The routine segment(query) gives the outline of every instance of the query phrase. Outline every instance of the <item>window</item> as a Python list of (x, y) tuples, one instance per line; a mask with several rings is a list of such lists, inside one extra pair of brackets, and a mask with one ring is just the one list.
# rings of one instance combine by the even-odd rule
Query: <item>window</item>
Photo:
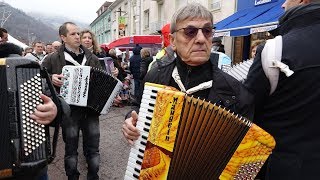
[(144, 11), (144, 28), (147, 29), (149, 28), (149, 10), (150, 9)]
[(221, 0), (209, 0), (209, 9), (212, 11), (220, 10), (221, 8)]

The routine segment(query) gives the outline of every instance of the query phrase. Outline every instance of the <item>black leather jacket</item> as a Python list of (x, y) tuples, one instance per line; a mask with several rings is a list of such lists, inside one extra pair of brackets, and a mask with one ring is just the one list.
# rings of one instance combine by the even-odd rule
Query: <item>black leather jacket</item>
[[(252, 103), (253, 99), (251, 95), (244, 87), (241, 83), (232, 77), (220, 70), (215, 63), (220, 56), (217, 54), (211, 54), (210, 58), (211, 70), (212, 77), (208, 76), (213, 80), (213, 86), (208, 91), (207, 97), (201, 97), (211, 102), (216, 103), (223, 106), (232, 111), (250, 119), (252, 118), (253, 114), (253, 108)], [(168, 58), (169, 56), (165, 56), (161, 61), (157, 61), (154, 67), (149, 71), (145, 77), (144, 81), (149, 82), (177, 87), (177, 86), (172, 79), (171, 75), (174, 68), (177, 64), (177, 58), (172, 57), (173, 58)], [(177, 66), (180, 73), (186, 71), (178, 68), (183, 68), (186, 66)], [(190, 76), (190, 78), (195, 78), (195, 76)], [(197, 76), (202, 76), (201, 74), (197, 74)], [(186, 86), (185, 82), (182, 83)], [(192, 81), (192, 79), (189, 80)]]

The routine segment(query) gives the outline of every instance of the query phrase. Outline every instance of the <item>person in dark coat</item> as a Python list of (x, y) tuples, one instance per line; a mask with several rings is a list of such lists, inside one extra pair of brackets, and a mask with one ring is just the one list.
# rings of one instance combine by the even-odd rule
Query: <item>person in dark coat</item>
[[(240, 82), (220, 70), (215, 63), (220, 56), (217, 54), (211, 54), (213, 31), (213, 17), (210, 11), (198, 3), (190, 3), (178, 10), (173, 16), (171, 23), (171, 33), (170, 38), (172, 46), (176, 56), (164, 56), (162, 60), (157, 62), (156, 66), (149, 71), (145, 77), (145, 81), (159, 84), (168, 85), (184, 91), (204, 83), (212, 82), (212, 86), (203, 89), (199, 89), (189, 94), (225, 107), (233, 112), (240, 114), (250, 119), (252, 116), (253, 108), (251, 104), (252, 100), (252, 96), (244, 87)], [(122, 131), (125, 137), (130, 144), (139, 137), (139, 129), (135, 127), (138, 118), (137, 109), (129, 113), (122, 127)], [(179, 82), (180, 86), (172, 76), (174, 69), (177, 69), (181, 81)], [(184, 32), (186, 28), (189, 33)], [(141, 95), (139, 99), (141, 100)]]
[(143, 48), (141, 51), (141, 57), (142, 59), (140, 69), (140, 79), (143, 80), (148, 70), (149, 65), (153, 60), (153, 58), (151, 57), (149, 49)]
[(137, 97), (139, 97), (140, 85), (141, 80), (140, 79), (140, 71), (141, 59), (140, 52), (142, 48), (137, 44), (135, 48), (133, 50), (133, 55), (134, 56), (130, 57), (130, 64), (129, 69), (132, 75), (133, 75), (134, 83), (134, 95)]
[(265, 178), (274, 180), (281, 179), (299, 180), (304, 179), (319, 179), (320, 145), (320, 119), (318, 113), (320, 105), (320, 85), (319, 81), (320, 77), (320, 52), (318, 46), (320, 39), (320, 0), (303, 0), (299, 1), (291, 0), (286, 0), (283, 6), (286, 12), (279, 20), (279, 27), (277, 31), (282, 37), (282, 62), (295, 72), (289, 77), (280, 71), (277, 88), (270, 96), (270, 83), (263, 70), (261, 62), (261, 52), (265, 46), (259, 46), (245, 84), (254, 95), (255, 103), (255, 109), (254, 122), (272, 135), (276, 141), (276, 146), (269, 158)]

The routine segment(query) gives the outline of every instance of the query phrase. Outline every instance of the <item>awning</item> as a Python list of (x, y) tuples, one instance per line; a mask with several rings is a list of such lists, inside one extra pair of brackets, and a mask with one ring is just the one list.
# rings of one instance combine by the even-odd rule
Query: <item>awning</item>
[(147, 47), (151, 48), (154, 47), (161, 48), (162, 41), (160, 35), (135, 35), (137, 36), (133, 36), (123, 37), (118, 39), (112, 42), (107, 45), (108, 48), (111, 49), (116, 47), (120, 49), (123, 48), (133, 48), (138, 44), (142, 47)]
[(272, 30), (278, 27), (278, 18), (285, 12), (281, 7), (284, 1), (277, 1), (279, 2), (270, 3), (250, 8), (239, 11), (219, 22), (215, 25), (216, 29), (215, 37), (222, 36), (246, 36), (253, 33), (260, 32), (264, 32)]

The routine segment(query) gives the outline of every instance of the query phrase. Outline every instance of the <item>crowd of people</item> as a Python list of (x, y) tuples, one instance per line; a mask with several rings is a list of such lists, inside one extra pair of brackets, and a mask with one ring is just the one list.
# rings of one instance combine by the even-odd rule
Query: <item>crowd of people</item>
[[(276, 90), (270, 94), (270, 83), (262, 66), (261, 60), (264, 43), (254, 45), (252, 53), (253, 62), (246, 81), (241, 83), (221, 70), (222, 65), (232, 62), (225, 57), (224, 47), (220, 38), (213, 38), (214, 32), (212, 13), (199, 3), (189, 3), (175, 12), (170, 23), (165, 25), (159, 32), (163, 40), (163, 46), (154, 59), (150, 49), (143, 48), (137, 44), (133, 49), (133, 55), (124, 57), (123, 53), (117, 49), (104, 50), (100, 48), (93, 33), (89, 30), (80, 31), (79, 27), (72, 22), (66, 22), (59, 27), (59, 36), (62, 43), (58, 41), (44, 45), (42, 42), (36, 42), (32, 48), (25, 49), (25, 54), (15, 46), (6, 42), (8, 35), (5, 29), (1, 28), (0, 52), (2, 57), (8, 57), (12, 54), (23, 55), (27, 58), (38, 62), (47, 69), (58, 92), (63, 83), (62, 68), (66, 65), (80, 64), (93, 67), (102, 68), (99, 58), (111, 57), (115, 68), (111, 70), (111, 74), (123, 82), (123, 89), (115, 101), (114, 106), (123, 107), (123, 102), (131, 99), (130, 93), (133, 86), (134, 98), (133, 110), (129, 112), (125, 118), (122, 128), (122, 132), (128, 143), (132, 144), (140, 137), (140, 131), (136, 126), (138, 119), (139, 107), (145, 82), (151, 82), (170, 86), (187, 93), (192, 88), (191, 96), (209, 101), (251, 120), (271, 134), (275, 139), (277, 144), (261, 172), (259, 179), (316, 179), (320, 148), (319, 133), (317, 129), (319, 125), (316, 110), (320, 105), (317, 81), (320, 75), (318, 70), (320, 66), (318, 59), (320, 55), (315, 45), (320, 39), (318, 31), (320, 27), (320, 0), (286, 0), (282, 6), (286, 13), (279, 19), (279, 27), (272, 32), (282, 36), (282, 62), (289, 66), (295, 73), (289, 77), (280, 72)], [(80, 173), (77, 168), (79, 132), (83, 133), (83, 150), (88, 170), (87, 179), (99, 179), (99, 168), (100, 160), (99, 145), (100, 141), (99, 114), (86, 107), (81, 107), (70, 105), (70, 114), (62, 122), (62, 132), (65, 145), (65, 154), (64, 159), (66, 175), (71, 179), (79, 179)], [(53, 103), (49, 97), (41, 94), (44, 104), (38, 106), (32, 117), (42, 124), (50, 124), (57, 115), (57, 105)], [(36, 177), (47, 179), (46, 173)], [(201, 86), (204, 84), (211, 84), (211, 86)]]

